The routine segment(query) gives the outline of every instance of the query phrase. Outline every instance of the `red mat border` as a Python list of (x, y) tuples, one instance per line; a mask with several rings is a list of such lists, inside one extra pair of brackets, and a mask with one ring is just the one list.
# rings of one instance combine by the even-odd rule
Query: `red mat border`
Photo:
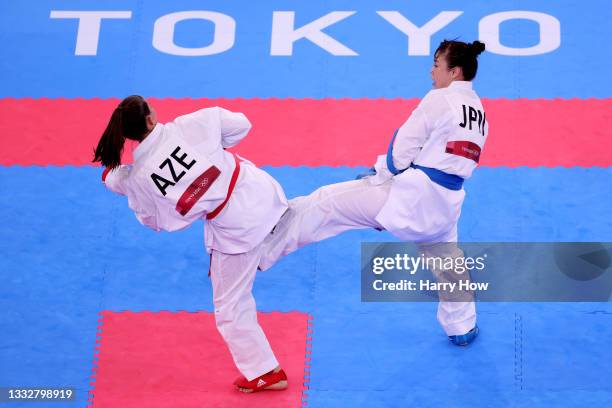
[[(91, 373), (86, 408), (93, 408), (97, 373), (99, 366), (99, 356), (101, 351), (102, 335), (104, 320), (104, 312), (120, 313), (124, 312), (137, 313), (145, 312), (146, 313), (158, 313), (162, 312), (171, 313), (196, 313), (201, 311), (186, 311), (182, 310), (170, 311), (162, 310), (154, 311), (125, 311), (127, 310), (117, 311), (105, 310), (98, 313), (95, 341)], [(312, 350), (314, 327), (314, 316), (307, 312), (306, 331), (304, 365), (304, 373), (302, 387), (301, 407), (308, 407), (308, 393), (310, 381), (312, 356)]]
[[(254, 125), (251, 133), (235, 150), (259, 165), (282, 166), (370, 166), (378, 154), (384, 153), (393, 131), (403, 123), (417, 103), (419, 99), (311, 99), (279, 98), (261, 99), (151, 98), (162, 122), (203, 107), (217, 105), (244, 112)], [(612, 166), (612, 143), (607, 130), (612, 117), (612, 99), (485, 99), (484, 103), (490, 124), (490, 136), (482, 155), (481, 166), (607, 167)], [(0, 157), (0, 165), (90, 165), (93, 149), (119, 99), (94, 99), (2, 98), (0, 102), (0, 137), (3, 147)], [(127, 143), (125, 161), (130, 162), (132, 145)]]

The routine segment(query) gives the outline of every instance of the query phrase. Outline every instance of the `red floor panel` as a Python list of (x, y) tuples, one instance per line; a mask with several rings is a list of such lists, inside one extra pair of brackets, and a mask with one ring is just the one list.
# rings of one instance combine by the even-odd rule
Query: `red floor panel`
[(239, 392), (231, 384), (239, 374), (233, 363), (229, 352), (216, 329), (213, 313), (163, 312), (111, 312), (105, 311), (102, 320), (97, 365), (90, 402), (94, 408), (126, 408), (137, 407), (158, 408), (223, 407), (278, 408), (301, 407), (306, 355), (306, 341), (309, 336), (309, 318), (307, 314), (297, 312), (285, 313), (259, 313), (259, 320), (277, 357), (289, 377), (289, 389), (275, 393), (271, 391), (247, 395)]
[[(218, 105), (246, 113), (253, 124), (253, 131), (235, 150), (259, 165), (355, 166), (372, 164), (376, 155), (384, 152), (394, 129), (400, 126), (417, 104), (417, 100), (387, 99), (191, 99), (151, 99), (162, 122), (203, 107)], [(490, 138), (484, 150), (481, 164), (485, 166), (563, 166), (612, 166), (612, 139), (606, 133), (612, 118), (612, 99), (564, 100), (516, 100), (494, 99), (484, 101), (490, 125)], [(90, 163), (94, 147), (118, 99), (82, 99), (9, 99), (0, 99), (0, 137), (3, 147), (0, 153), (0, 165), (85, 165)], [(130, 161), (130, 146), (126, 147), (126, 160)]]

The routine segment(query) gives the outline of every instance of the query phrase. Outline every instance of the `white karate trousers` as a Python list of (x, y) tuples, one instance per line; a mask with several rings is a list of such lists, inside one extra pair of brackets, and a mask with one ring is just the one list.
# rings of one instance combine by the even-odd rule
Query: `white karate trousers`
[(263, 245), (260, 245), (248, 252), (239, 254), (226, 254), (213, 250), (211, 260), (211, 276), (213, 291), (213, 299), (217, 328), (227, 344), (237, 368), (249, 381), (276, 368), (279, 364), (257, 319), (256, 303), (252, 293), (252, 289)]
[[(264, 240), (262, 256), (259, 265), (262, 270), (267, 270), (279, 259), (305, 245), (322, 240), (352, 229), (375, 228), (380, 230), (385, 229), (376, 219), (388, 196), (391, 186), (391, 180), (375, 186), (364, 179), (323, 186), (307, 196), (298, 197), (289, 201), (289, 208), (279, 221), (273, 232)], [(464, 292), (457, 298), (452, 299), (447, 294), (439, 293), (440, 301), (438, 307), (437, 317), (447, 336), (465, 334), (476, 325), (476, 312), (473, 294)], [(456, 244), (449, 247), (449, 244), (441, 245), (417, 242), (419, 249), (427, 256), (464, 256)], [(444, 236), (439, 237), (436, 241), (440, 243), (455, 243), (457, 239), (457, 230), (456, 225)], [(437, 271), (432, 271), (437, 280), (448, 282), (457, 279)]]

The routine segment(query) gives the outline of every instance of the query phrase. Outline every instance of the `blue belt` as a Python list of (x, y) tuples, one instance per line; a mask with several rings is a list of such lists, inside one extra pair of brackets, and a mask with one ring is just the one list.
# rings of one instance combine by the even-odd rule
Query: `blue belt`
[[(460, 176), (449, 174), (437, 169), (422, 166), (411, 163), (410, 167), (423, 171), (430, 179), (430, 180), (439, 185), (448, 189), (457, 191), (462, 189), (464, 179)], [(398, 170), (395, 166), (392, 159), (393, 145), (396, 136), (399, 130), (396, 130), (389, 145), (386, 158), (388, 170), (395, 175), (402, 173), (405, 169)]]
[(411, 163), (410, 167), (423, 171), (430, 179), (430, 180), (439, 185), (448, 189), (457, 191), (462, 189), (463, 184), (464, 180), (462, 177), (455, 175), (446, 173), (438, 169), (412, 164)]

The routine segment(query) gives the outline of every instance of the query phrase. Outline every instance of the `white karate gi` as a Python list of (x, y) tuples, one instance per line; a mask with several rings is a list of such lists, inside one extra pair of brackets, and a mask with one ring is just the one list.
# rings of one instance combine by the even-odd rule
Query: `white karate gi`
[[(133, 166), (121, 166), (108, 174), (105, 183), (109, 189), (128, 197), (128, 203), (141, 223), (155, 230), (175, 231), (186, 227), (198, 219), (205, 219), (205, 248), (211, 255), (211, 275), (217, 328), (227, 343), (236, 365), (248, 381), (274, 369), (278, 363), (257, 320), (255, 300), (252, 295), (252, 287), (260, 257), (262, 242), (287, 208), (287, 201), (281, 187), (272, 177), (249, 162), (223, 150), (237, 144), (248, 132), (251, 125), (243, 114), (215, 107), (204, 109), (176, 118), (174, 122), (157, 125), (135, 150)], [(215, 218), (206, 221), (206, 216), (218, 209), (227, 198), (232, 178), (237, 174), (233, 189), (226, 203)], [(240, 170), (236, 174), (237, 162)]]
[[(394, 168), (406, 170), (395, 176), (388, 169), (385, 155), (379, 156), (375, 165), (376, 175), (357, 180), (325, 186), (306, 196), (290, 200), (289, 207), (271, 234), (264, 240), (264, 252), (260, 265), (261, 270), (269, 269), (279, 258), (307, 244), (325, 239), (350, 229), (367, 228), (385, 229), (400, 239), (417, 242), (426, 256), (463, 256), (458, 247), (439, 244), (457, 241), (457, 224), (465, 194), (463, 189), (453, 190), (436, 183), (422, 170), (408, 167), (412, 164), (431, 168), (466, 179), (470, 177), (486, 140), (488, 129), (483, 108), (479, 98), (468, 81), (455, 81), (448, 87), (430, 91), (398, 131), (393, 144), (392, 157)], [(473, 301), (458, 302), (441, 296), (438, 311), (438, 319), (448, 336), (464, 334), (474, 327), (476, 320), (475, 305)], [(438, 279), (445, 279), (439, 271), (432, 271)], [(473, 299), (470, 294), (460, 298)]]

